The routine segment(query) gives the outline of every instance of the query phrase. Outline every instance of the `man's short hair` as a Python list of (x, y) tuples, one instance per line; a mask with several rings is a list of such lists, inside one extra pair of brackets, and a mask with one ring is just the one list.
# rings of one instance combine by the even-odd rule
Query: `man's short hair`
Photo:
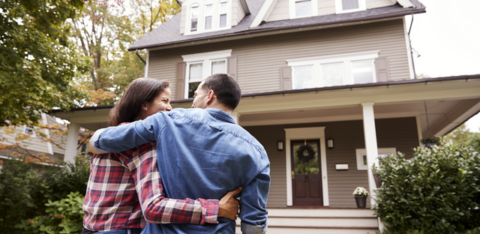
[(241, 96), (241, 90), (237, 82), (231, 75), (227, 74), (220, 73), (216, 74), (210, 76), (205, 79), (202, 88), (206, 91), (213, 90), (219, 102), (229, 108), (233, 110), (238, 106)]

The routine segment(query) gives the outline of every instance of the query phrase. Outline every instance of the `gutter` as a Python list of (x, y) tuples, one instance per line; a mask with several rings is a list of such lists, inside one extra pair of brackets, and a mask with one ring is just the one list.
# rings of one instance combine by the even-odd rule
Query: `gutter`
[(426, 13), (426, 8), (421, 8), (423, 9), (418, 9), (404, 12), (385, 15), (370, 16), (366, 17), (330, 22), (307, 24), (300, 26), (299, 25), (282, 27), (270, 28), (249, 29), (244, 31), (236, 32), (208, 37), (189, 39), (172, 42), (155, 44), (147, 46), (131, 47), (127, 50), (130, 51), (141, 49), (147, 49), (156, 48), (164, 46), (175, 45), (179, 45), (183, 43), (191, 43), (195, 42), (208, 41), (216, 39), (223, 39), (237, 36), (252, 35), (269, 32), (279, 31), (286, 30), (297, 30), (300, 28), (304, 28), (308, 30), (307, 28), (312, 27), (312, 30), (319, 26), (323, 26), (340, 24), (351, 23), (359, 22), (367, 20), (379, 20), (405, 16), (411, 14), (415, 14)]
[(144, 59), (138, 54), (138, 49), (136, 49), (136, 52), (135, 52), (139, 59), (146, 65), (146, 63)]

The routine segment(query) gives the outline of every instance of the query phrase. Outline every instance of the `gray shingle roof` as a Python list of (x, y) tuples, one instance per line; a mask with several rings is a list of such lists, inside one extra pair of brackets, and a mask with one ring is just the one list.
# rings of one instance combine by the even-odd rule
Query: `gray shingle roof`
[(184, 35), (180, 34), (180, 28), (181, 14), (177, 14), (171, 19), (154, 30), (130, 46), (129, 50), (144, 49), (164, 46), (188, 42), (199, 41), (216, 38), (227, 37), (284, 29), (303, 27), (321, 25), (325, 25), (368, 20), (395, 17), (399, 16), (425, 12), (425, 6), (417, 0), (410, 0), (415, 7), (411, 8), (404, 8), (398, 4), (386, 7), (370, 9), (363, 11), (341, 14), (335, 14), (296, 19), (268, 22), (264, 22), (256, 28), (250, 28), (250, 26), (263, 4), (265, 0), (246, 0), (251, 14), (244, 17), (240, 23), (230, 29), (191, 35)]

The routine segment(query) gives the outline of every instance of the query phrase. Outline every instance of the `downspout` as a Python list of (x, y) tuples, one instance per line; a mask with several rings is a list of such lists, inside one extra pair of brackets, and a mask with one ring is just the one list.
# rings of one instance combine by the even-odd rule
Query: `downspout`
[(418, 79), (417, 78), (414, 62), (413, 50), (411, 42), (411, 38), (410, 35), (413, 24), (414, 18), (414, 14), (412, 14), (412, 19), (408, 34), (408, 36), (410, 47), (411, 57), (412, 67), (414, 75), (414, 79)]
[(135, 54), (136, 52), (136, 54), (145, 65), (146, 65), (146, 63), (144, 59), (138, 54), (138, 50), (137, 48)]

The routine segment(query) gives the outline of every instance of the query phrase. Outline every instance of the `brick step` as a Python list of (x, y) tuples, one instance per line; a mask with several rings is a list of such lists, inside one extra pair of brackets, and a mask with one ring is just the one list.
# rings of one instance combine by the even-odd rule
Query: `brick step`
[(269, 208), (268, 211), (269, 216), (277, 216), (300, 217), (305, 217), (309, 216), (316, 217), (376, 217), (373, 210), (367, 209), (290, 209), (292, 208), (286, 209), (275, 209)]

